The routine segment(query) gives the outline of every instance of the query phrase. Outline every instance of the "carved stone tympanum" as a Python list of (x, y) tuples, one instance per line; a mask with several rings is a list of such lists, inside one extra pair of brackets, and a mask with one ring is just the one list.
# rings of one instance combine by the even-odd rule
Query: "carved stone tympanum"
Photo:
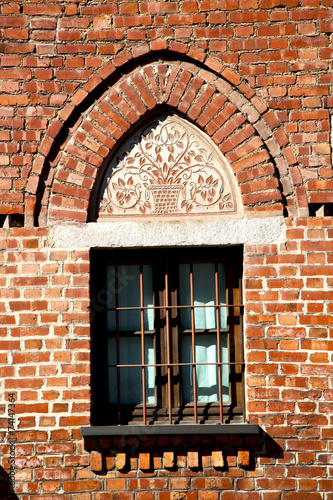
[(142, 128), (124, 144), (110, 163), (102, 184), (99, 217), (103, 219), (116, 216), (155, 215), (203, 214), (208, 213), (236, 213), (236, 198), (228, 166), (210, 139), (194, 126), (177, 116), (162, 116), (153, 120), (149, 125)]

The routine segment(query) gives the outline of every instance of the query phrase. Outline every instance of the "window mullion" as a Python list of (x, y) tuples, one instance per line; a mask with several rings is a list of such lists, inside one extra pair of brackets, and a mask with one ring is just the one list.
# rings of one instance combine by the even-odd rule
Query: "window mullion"
[(191, 312), (191, 322), (192, 344), (192, 366), (193, 388), (194, 410), (194, 420), (196, 425), (198, 420), (197, 415), (197, 393), (196, 370), (196, 364), (195, 341), (195, 325), (194, 302), (194, 295), (193, 272), (193, 263), (191, 255), (190, 266), (190, 290)]
[(143, 277), (143, 268), (142, 257), (140, 263), (140, 300), (141, 332), (141, 349), (142, 371), (142, 385), (143, 407), (143, 424), (146, 425), (146, 384), (145, 361), (145, 344), (144, 313), (144, 300)]
[(115, 264), (115, 286), (116, 316), (116, 351), (117, 361), (117, 402), (118, 422), (119, 426), (121, 423), (121, 393), (120, 366), (120, 337), (119, 314), (119, 297), (118, 292), (119, 288), (118, 275), (118, 261)]
[(217, 350), (218, 372), (218, 385), (219, 401), (219, 405), (220, 423), (223, 424), (223, 404), (222, 383), (222, 376), (221, 353), (221, 349), (220, 326), (220, 310), (219, 303), (220, 305), (219, 292), (219, 279), (218, 266), (217, 255), (215, 261), (215, 291), (216, 313), (216, 321), (217, 343)]
[(168, 404), (169, 424), (173, 423), (172, 422), (172, 403), (171, 380), (171, 374), (170, 343), (170, 320), (169, 297), (169, 285), (168, 262), (168, 257), (166, 254), (165, 263), (165, 295), (166, 317), (166, 338), (167, 360), (167, 373), (168, 395)]

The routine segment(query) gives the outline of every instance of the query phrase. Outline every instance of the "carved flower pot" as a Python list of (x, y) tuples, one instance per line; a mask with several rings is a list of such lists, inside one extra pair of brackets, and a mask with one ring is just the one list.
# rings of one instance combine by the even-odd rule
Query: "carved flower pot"
[(153, 198), (155, 207), (153, 214), (168, 214), (179, 213), (178, 202), (179, 194), (182, 188), (182, 186), (174, 184), (169, 185), (155, 185), (149, 186), (148, 190), (152, 193)]

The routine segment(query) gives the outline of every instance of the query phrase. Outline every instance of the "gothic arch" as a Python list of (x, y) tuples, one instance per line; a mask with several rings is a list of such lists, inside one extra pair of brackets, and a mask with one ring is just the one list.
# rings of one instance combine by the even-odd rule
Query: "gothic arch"
[[(122, 76), (106, 89), (103, 95), (83, 113), (63, 145), (63, 149), (54, 159), (39, 198), (40, 206), (36, 205), (36, 212), (40, 212), (40, 223), (63, 221), (86, 222), (90, 197), (98, 173), (109, 157), (117, 144), (125, 139), (129, 131), (140, 124), (147, 116), (162, 107), (177, 113), (203, 130), (211, 138), (230, 164), (238, 183), (245, 212), (255, 215), (280, 215), (287, 209), (290, 216), (296, 214), (297, 200), (289, 173), (289, 165), (295, 163), (286, 136), (276, 117), (255, 94), (253, 90), (233, 73), (225, 69), (223, 78), (212, 71), (187, 61), (164, 61), (157, 59), (137, 66)], [(54, 123), (52, 134), (54, 137), (60, 129), (59, 123)]]

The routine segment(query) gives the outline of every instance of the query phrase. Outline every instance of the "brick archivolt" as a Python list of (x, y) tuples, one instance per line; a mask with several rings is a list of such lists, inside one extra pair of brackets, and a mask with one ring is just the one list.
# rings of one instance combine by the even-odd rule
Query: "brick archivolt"
[[(222, 77), (212, 71), (188, 62), (156, 60), (136, 67), (122, 76), (95, 102), (81, 115), (57, 154), (53, 153), (53, 159), (47, 177), (39, 187), (39, 201), (35, 208), (39, 215), (40, 224), (61, 221), (87, 222), (89, 205), (96, 180), (103, 170), (119, 144), (141, 123), (159, 110), (175, 112), (199, 127), (213, 140), (233, 170), (240, 192), (245, 213), (264, 216), (281, 215), (285, 207), (291, 216), (297, 212), (297, 197), (289, 174), (290, 167), (295, 161), (286, 136), (278, 120), (251, 88), (229, 69), (222, 72)], [(59, 120), (48, 135), (55, 137), (61, 129)], [(33, 205), (33, 195), (26, 198)], [(37, 188), (39, 184), (31, 182), (30, 186)], [(44, 158), (40, 157), (38, 161), (43, 162)], [(35, 189), (30, 189), (31, 195)]]

